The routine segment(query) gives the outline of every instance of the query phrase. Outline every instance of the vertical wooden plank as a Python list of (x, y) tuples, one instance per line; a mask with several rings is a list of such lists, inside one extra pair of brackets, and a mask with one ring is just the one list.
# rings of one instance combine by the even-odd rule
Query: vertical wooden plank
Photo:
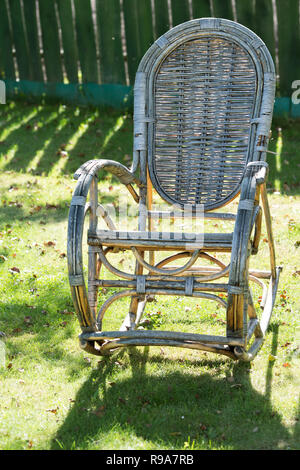
[(38, 37), (37, 18), (37, 14), (36, 9), (35, 0), (27, 0), (23, 2), (24, 12), (25, 25), (27, 36), (28, 46), (29, 52), (30, 74), (30, 79), (36, 81), (43, 81), (43, 75), (42, 71), (40, 51)]
[(182, 23), (187, 21), (190, 19), (189, 8), (188, 0), (171, 0), (172, 16), (173, 27), (174, 26), (175, 26)]
[(97, 20), (100, 54), (100, 65), (101, 83), (113, 83), (126, 84), (125, 74), (124, 57), (123, 57), (121, 33), (120, 6), (119, 0), (110, 0), (108, 3), (107, 0), (97, 0), (96, 4)]
[(210, 6), (210, 1), (208, 0), (203, 0), (199, 2), (199, 0), (193, 0), (192, 4), (193, 18), (197, 18), (208, 17), (212, 16), (212, 14)]
[(153, 34), (151, 0), (145, 0), (142, 2), (139, 0), (123, 0), (124, 11), (125, 29), (126, 40), (128, 60), (128, 69), (130, 84), (134, 84), (135, 75), (139, 62), (143, 55), (152, 44), (154, 40)]
[(270, 52), (272, 56), (275, 64), (275, 47), (274, 26), (273, 13), (272, 0), (260, 0), (256, 1), (255, 12), (255, 19), (253, 27), (254, 32), (264, 41)]
[[(219, 18), (223, 18), (233, 20), (233, 13), (231, 0), (213, 0), (214, 17)], [(249, 0), (246, 0), (248, 1), (244, 3), (249, 3)]]
[(44, 58), (46, 70), (47, 80), (49, 82), (63, 82), (63, 77), (60, 53), (60, 47), (58, 33), (58, 27), (56, 18), (54, 2), (48, 2), (48, 0), (39, 0), (40, 21), (41, 25)]
[(57, 4), (61, 28), (62, 35), (62, 39), (64, 54), (64, 63), (67, 76), (70, 83), (78, 83), (78, 74), (77, 61), (78, 57), (74, 31), (73, 26), (72, 9), (70, 0), (56, 0)]
[(155, 0), (154, 4), (155, 12), (155, 22), (156, 38), (160, 37), (162, 35), (167, 31), (170, 29), (169, 19), (168, 8), (168, 4), (167, 0)]
[[(252, 0), (246, 2), (243, 0), (236, 0), (236, 5), (237, 21), (241, 24), (248, 27), (250, 29), (254, 31), (255, 29), (255, 24), (256, 20), (255, 13), (255, 4), (256, 2)], [(258, 16), (260, 15), (260, 11), (258, 9)]]
[(279, 59), (280, 91), (280, 96), (291, 96), (292, 89), (291, 85), (293, 81), (300, 78), (300, 63), (299, 59), (300, 55), (299, 13), (299, 4), (298, 0), (286, 0), (283, 2), (278, 0), (276, 1), (278, 20), (278, 55)]
[(16, 76), (14, 66), (12, 51), (12, 40), (10, 31), (9, 27), (8, 16), (5, 0), (0, 0), (0, 39), (1, 49), (0, 47), (1, 64), (3, 64), (6, 79), (15, 80)]
[(96, 42), (95, 41), (92, 17), (91, 5), (90, 1), (74, 0), (75, 10), (75, 18), (77, 38), (78, 53), (81, 67), (82, 77), (82, 81), (85, 82), (98, 83), (97, 64)]
[(13, 39), (16, 51), (16, 58), (18, 66), (19, 79), (24, 80), (30, 80), (29, 61), (27, 43), (25, 36), (24, 28), (22, 18), (22, 14), (21, 9), (20, 0), (9, 0), (9, 5), (11, 21)]

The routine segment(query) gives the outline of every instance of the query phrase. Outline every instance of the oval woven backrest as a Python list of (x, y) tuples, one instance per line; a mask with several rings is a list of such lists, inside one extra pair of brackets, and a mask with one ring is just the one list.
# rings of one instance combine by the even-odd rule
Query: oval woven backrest
[[(258, 116), (262, 96), (264, 71), (259, 56), (255, 57), (254, 41), (261, 41), (246, 28), (242, 27), (247, 33), (249, 48), (245, 39), (232, 21), (211, 19), (193, 20), (173, 29), (159, 39), (140, 68), (147, 75), (146, 110), (150, 123), (148, 127), (148, 162), (150, 175), (153, 185), (163, 199), (173, 204), (188, 205), (204, 204), (205, 211), (224, 205), (238, 193), (247, 162), (253, 158), (249, 156), (254, 143), (251, 133), (253, 129), (253, 118)], [(222, 24), (228, 28), (222, 28)]]

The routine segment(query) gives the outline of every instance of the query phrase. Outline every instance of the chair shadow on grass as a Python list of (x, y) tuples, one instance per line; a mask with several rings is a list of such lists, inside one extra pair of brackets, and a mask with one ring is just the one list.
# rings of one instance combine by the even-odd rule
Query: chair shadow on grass
[[(129, 448), (122, 446), (122, 435), (128, 436), (127, 442), (133, 439), (129, 449), (135, 449), (135, 442), (144, 442), (159, 449), (190, 449), (197, 448), (210, 449), (274, 449), (295, 448), (300, 431), (298, 425), (292, 435), (282, 422), (280, 415), (272, 409), (271, 401), (272, 375), (273, 363), (269, 361), (266, 373), (266, 383), (265, 394), (257, 393), (251, 382), (251, 369), (249, 365), (218, 358), (210, 359), (210, 355), (206, 354), (198, 359), (167, 360), (160, 351), (151, 356), (151, 362), (156, 364), (158, 371), (160, 366), (169, 372), (150, 374), (146, 369), (149, 359), (149, 348), (134, 348), (100, 360), (98, 369), (93, 370), (78, 392), (72, 408), (52, 441), (52, 449), (87, 449), (112, 450)], [(132, 376), (112, 382), (117, 369), (128, 367), (128, 356)], [(113, 441), (108, 444), (109, 434), (112, 429), (119, 430), (120, 442)], [(278, 329), (276, 324), (272, 331), (273, 335), (272, 354), (276, 354)], [(223, 367), (223, 375), (219, 375), (220, 367)], [(224, 364), (226, 372), (224, 378)]]

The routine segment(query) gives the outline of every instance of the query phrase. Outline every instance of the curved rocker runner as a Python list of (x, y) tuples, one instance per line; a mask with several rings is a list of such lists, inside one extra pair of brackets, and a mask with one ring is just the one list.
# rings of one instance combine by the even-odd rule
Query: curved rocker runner
[[(222, 354), (236, 360), (250, 361), (255, 357), (263, 343), (274, 305), (281, 267), (276, 266), (274, 244), (266, 186), (268, 167), (266, 159), (275, 93), (275, 74), (273, 61), (264, 43), (250, 29), (226, 19), (204, 18), (187, 22), (172, 29), (159, 38), (144, 55), (137, 72), (134, 90), (134, 132), (133, 161), (131, 170), (112, 160), (90, 160), (80, 167), (74, 176), (78, 181), (71, 201), (68, 230), (68, 259), (69, 279), (73, 301), (81, 327), (80, 344), (88, 352), (98, 355), (108, 354), (116, 349), (133, 346), (170, 346), (195, 349)], [(210, 300), (226, 309), (226, 335), (222, 336), (180, 332), (137, 329), (147, 302), (160, 295), (185, 296)], [(137, 231), (118, 231), (105, 208), (98, 201), (98, 179), (103, 171), (111, 173), (127, 188), (139, 210)], [(234, 221), (232, 233), (166, 233), (153, 231), (153, 220), (167, 217), (207, 218)], [(124, 297), (131, 297), (129, 312), (118, 331), (101, 331), (105, 314), (114, 301)], [(270, 264), (268, 272), (249, 268), (250, 259), (258, 253), (263, 216), (267, 230)], [(106, 256), (121, 250), (133, 254), (135, 259), (135, 271), (130, 273), (116, 268)], [(176, 207), (175, 211), (160, 212), (152, 210), (152, 192), (153, 188), (164, 201)], [(88, 224), (88, 279), (85, 283), (82, 246), (85, 219)], [(98, 308), (98, 290), (102, 287), (118, 289)], [(236, 199), (240, 198), (236, 214), (213, 212)], [(262, 289), (260, 308), (256, 308), (251, 289), (252, 282)], [(229, 253), (230, 263), (218, 259), (214, 253)], [(169, 252), (169, 256), (155, 263), (156, 252)], [(113, 279), (101, 278), (103, 266), (113, 274)], [(183, 266), (168, 267), (169, 263), (185, 258)], [(106, 231), (98, 228), (99, 216), (108, 225)], [(197, 264), (204, 258), (215, 265), (205, 266)], [(219, 294), (227, 294), (227, 302)]]

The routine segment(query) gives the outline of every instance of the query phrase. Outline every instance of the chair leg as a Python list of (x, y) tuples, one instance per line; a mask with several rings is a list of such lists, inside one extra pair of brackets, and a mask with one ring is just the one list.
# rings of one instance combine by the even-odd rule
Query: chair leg
[(271, 277), (268, 290), (267, 297), (262, 316), (258, 324), (253, 326), (253, 331), (251, 332), (254, 336), (254, 340), (251, 346), (246, 350), (243, 348), (235, 347), (234, 351), (236, 356), (239, 360), (246, 361), (252, 361), (262, 346), (264, 341), (266, 332), (269, 325), (275, 301), (279, 280), (280, 273), (282, 269), (280, 266), (276, 268), (276, 278)]

